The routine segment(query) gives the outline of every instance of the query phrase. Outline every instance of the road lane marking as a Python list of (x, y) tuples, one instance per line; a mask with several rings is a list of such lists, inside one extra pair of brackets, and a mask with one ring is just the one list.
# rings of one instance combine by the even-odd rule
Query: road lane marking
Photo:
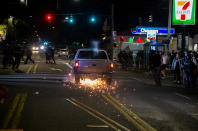
[(198, 114), (191, 114), (192, 117), (198, 120)]
[(116, 104), (105, 95), (103, 94), (102, 93), (102, 97), (108, 102), (112, 105), (122, 114), (123, 114), (126, 119), (135, 126), (138, 130), (143, 131), (148, 131), (138, 123), (135, 121), (137, 120), (135, 120), (131, 117), (125, 112)]
[(66, 99), (65, 100), (71, 103), (77, 107), (83, 110), (92, 116), (99, 120), (103, 122), (107, 125), (113, 129), (117, 131), (122, 131), (110, 123), (96, 115), (85, 108), (74, 102), (68, 98)]
[(87, 125), (87, 127), (94, 128), (110, 128), (106, 125)]
[(60, 72), (64, 70), (54, 68), (50, 68), (51, 70), (56, 71), (60, 71)]
[(182, 97), (186, 99), (190, 100), (192, 99), (188, 97), (179, 93), (175, 93), (176, 95)]
[(107, 120), (113, 123), (123, 129), (127, 131), (129, 131), (131, 130), (127, 128), (117, 122), (106, 116), (101, 113), (86, 105), (74, 99), (72, 99), (73, 101), (83, 106), (96, 114), (101, 116)]
[(59, 62), (66, 65), (71, 69), (72, 69), (72, 66), (68, 63), (66, 61), (66, 63), (62, 61)]
[(72, 69), (72, 66), (68, 63), (64, 63), (71, 69)]
[(9, 122), (11, 119), (16, 108), (20, 98), (21, 94), (17, 94), (14, 99), (10, 108), (7, 115), (6, 116), (3, 122), (2, 128), (5, 129), (8, 127)]
[(155, 129), (150, 125), (146, 122), (140, 118), (140, 117), (130, 110), (125, 106), (119, 102), (109, 94), (107, 96), (114, 102), (122, 108), (122, 110), (123, 110), (127, 113), (133, 118), (136, 120), (138, 120), (136, 121), (140, 123), (138, 124), (141, 124), (144, 128), (149, 130), (150, 131), (156, 131), (156, 129)]
[(11, 126), (12, 129), (16, 129), (19, 123), (21, 118), (21, 114), (23, 110), (25, 102), (27, 97), (27, 93), (23, 94), (22, 93), (22, 97), (19, 103), (18, 108), (17, 108), (15, 117), (13, 119)]
[(37, 74), (36, 73), (38, 67), (38, 65), (37, 63), (34, 67), (33, 72), (33, 74)]
[(32, 69), (33, 65), (30, 65), (26, 73), (27, 74), (29, 74)]

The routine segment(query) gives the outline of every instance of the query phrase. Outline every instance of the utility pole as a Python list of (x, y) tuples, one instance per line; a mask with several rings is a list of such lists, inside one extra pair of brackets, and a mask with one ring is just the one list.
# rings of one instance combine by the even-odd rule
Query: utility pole
[(60, 3), (59, 0), (55, 1), (57, 2), (57, 9), (61, 8), (60, 7)]
[(113, 61), (114, 51), (114, 45), (113, 47), (114, 41), (113, 37), (114, 25), (114, 4), (112, 4), (111, 18), (111, 46), (112, 52), (111, 50), (112, 54), (111, 55)]
[[(171, 20), (172, 16), (172, 0), (169, 0), (169, 10), (168, 23), (168, 34), (167, 39), (169, 40), (168, 47), (168, 51), (170, 51), (170, 35), (171, 37), (170, 33), (171, 27), (171, 22), (172, 18)], [(167, 48), (166, 46), (165, 48)], [(166, 51), (167, 51), (167, 50), (166, 49)]]

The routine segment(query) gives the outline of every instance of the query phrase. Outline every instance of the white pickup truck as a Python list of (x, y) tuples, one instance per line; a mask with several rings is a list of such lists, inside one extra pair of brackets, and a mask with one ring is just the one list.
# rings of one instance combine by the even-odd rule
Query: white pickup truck
[(92, 79), (101, 78), (106, 80), (107, 84), (110, 84), (111, 82), (113, 69), (114, 67), (113, 63), (111, 62), (106, 51), (105, 50), (91, 49), (79, 49), (76, 54), (73, 63), (73, 72), (75, 76), (75, 81), (78, 85), (80, 83), (80, 79), (88, 78)]

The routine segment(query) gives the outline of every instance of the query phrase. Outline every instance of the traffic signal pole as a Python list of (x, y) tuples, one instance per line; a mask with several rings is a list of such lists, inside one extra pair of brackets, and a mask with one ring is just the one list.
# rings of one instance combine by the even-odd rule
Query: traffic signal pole
[(113, 61), (114, 53), (114, 41), (113, 37), (114, 25), (114, 4), (112, 4), (111, 18), (111, 49), (112, 49), (111, 53), (112, 51), (111, 56), (111, 57)]
[[(168, 52), (169, 51), (170, 53), (170, 45), (171, 43), (170, 38), (171, 34), (170, 36), (171, 25), (172, 11), (172, 0), (169, 0), (169, 10), (168, 23), (168, 37), (167, 35), (168, 38), (167, 39), (169, 40), (168, 47), (168, 51), (165, 51)], [(164, 48), (167, 49), (167, 47)]]

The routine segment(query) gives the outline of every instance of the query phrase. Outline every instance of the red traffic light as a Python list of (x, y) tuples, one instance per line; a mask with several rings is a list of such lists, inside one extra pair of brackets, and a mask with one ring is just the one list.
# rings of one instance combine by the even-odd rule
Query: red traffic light
[(52, 21), (53, 17), (52, 14), (47, 14), (46, 17), (47, 22), (48, 21)]

